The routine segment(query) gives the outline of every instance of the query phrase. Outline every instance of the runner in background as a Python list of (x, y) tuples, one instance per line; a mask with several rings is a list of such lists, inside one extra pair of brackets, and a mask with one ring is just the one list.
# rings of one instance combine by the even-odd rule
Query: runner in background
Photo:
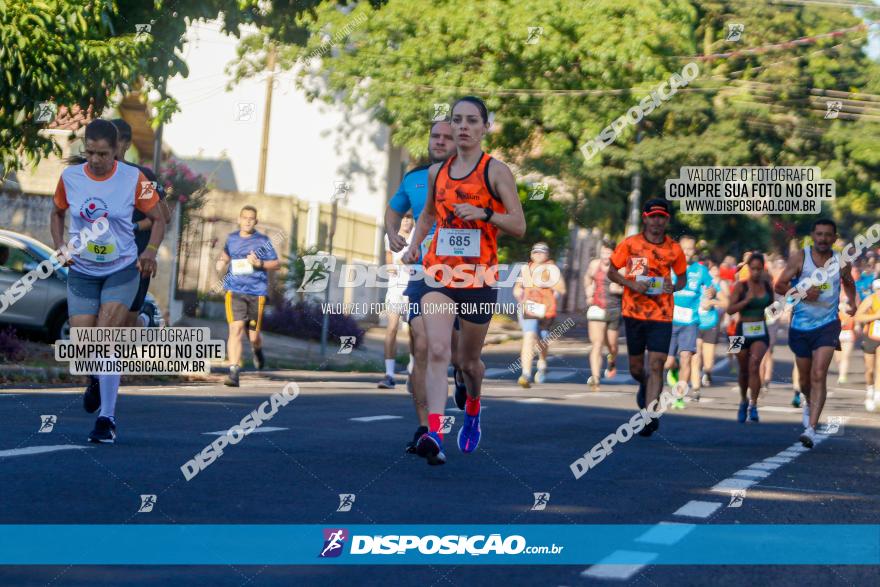
[(229, 330), (227, 352), (229, 363), (229, 373), (223, 384), (238, 388), (242, 350), (242, 337), (246, 331), (253, 350), (253, 364), (258, 371), (266, 365), (262, 350), (261, 323), (268, 291), (268, 272), (279, 269), (280, 263), (270, 239), (255, 229), (258, 222), (256, 208), (247, 204), (241, 209), (238, 221), (240, 229), (229, 234), (215, 267), (222, 277), (225, 293), (226, 314)]
[(841, 322), (841, 331), (839, 336), (840, 344), (840, 349), (835, 351), (834, 356), (838, 371), (837, 384), (846, 384), (848, 381), (848, 375), (851, 355), (856, 341), (856, 337), (855, 328), (856, 324), (852, 316), (853, 312), (852, 307), (856, 306), (854, 301), (851, 305), (848, 300), (841, 296), (838, 316)]
[[(696, 239), (691, 236), (684, 236), (679, 239), (679, 244), (688, 264), (685, 277), (686, 281), (685, 285), (674, 293), (674, 305), (670, 346), (665, 367), (670, 371), (668, 379), (676, 398), (674, 406), (677, 410), (685, 407), (684, 398), (689, 395), (693, 377), (699, 390), (700, 382), (698, 360), (696, 356), (699, 325), (699, 307), (705, 290), (713, 285), (708, 269), (698, 262), (696, 255)], [(678, 281), (674, 273), (672, 279), (674, 284)]]
[[(610, 260), (609, 280), (625, 287), (622, 303), (631, 376), (640, 383), (636, 398), (639, 407), (644, 408), (659, 400), (663, 384), (663, 370), (670, 344), (674, 304), (673, 292), (684, 287), (687, 262), (680, 246), (665, 233), (670, 219), (669, 204), (665, 199), (652, 198), (643, 205), (643, 228), (641, 233), (627, 238), (616, 248)], [(659, 429), (659, 418), (652, 418), (638, 434), (647, 437)], [(673, 286), (671, 273), (676, 273), (677, 281)], [(648, 351), (648, 367), (645, 369), (645, 351)]]
[[(779, 334), (783, 327), (783, 320), (779, 316), (766, 319), (769, 338), (769, 344), (761, 364), (761, 379), (762, 385), (760, 393), (765, 393), (769, 391), (769, 387), (773, 379), (774, 362), (773, 355), (773, 350), (779, 338)], [(768, 257), (767, 269), (771, 285), (776, 282), (785, 266), (785, 260), (779, 255), (773, 254)], [(774, 292), (774, 301), (782, 301), (784, 297)]]
[[(726, 285), (721, 279), (718, 265), (707, 259), (712, 285), (706, 289), (701, 300), (699, 312), (699, 333), (697, 343), (697, 356), (699, 360), (700, 387), (708, 387), (712, 385), (712, 372), (715, 362), (715, 350), (719, 340), (722, 340), (722, 312), (726, 311), (729, 296)], [(692, 401), (700, 401), (700, 392), (696, 389)]]
[(759, 422), (757, 403), (761, 386), (760, 372), (761, 362), (769, 344), (769, 336), (765, 319), (765, 311), (773, 302), (773, 288), (764, 271), (764, 259), (761, 253), (755, 252), (749, 255), (748, 271), (749, 279), (737, 283), (734, 287), (727, 310), (729, 314), (739, 313), (740, 317), (735, 336), (743, 336), (744, 340), (737, 357), (739, 368), (738, 381), (741, 399), (737, 418), (740, 423), (745, 423), (748, 414), (749, 421)]
[(601, 245), (599, 259), (592, 259), (584, 276), (584, 288), (588, 305), (587, 317), (588, 321), (588, 334), (591, 346), (589, 359), (591, 374), (587, 382), (592, 391), (599, 391), (601, 373), (603, 344), (607, 349), (607, 366), (604, 373), (605, 378), (613, 378), (617, 372), (616, 361), (619, 350), (619, 334), (621, 318), (623, 287), (610, 281), (608, 274), (611, 256), (616, 246), (612, 241), (604, 240)]
[(550, 260), (550, 248), (545, 242), (538, 242), (532, 247), (529, 263), (524, 267), (513, 289), (514, 298), (519, 302), (517, 310), (520, 325), (523, 331), (521, 354), (521, 374), (518, 381), (519, 385), (525, 388), (530, 388), (532, 364), (535, 348), (539, 348), (539, 353), (535, 383), (541, 384), (545, 381), (549, 348), (548, 336), (553, 320), (556, 315), (559, 298), (565, 294), (565, 285), (560, 272), (554, 261)]
[[(171, 212), (164, 200), (166, 195), (164, 188), (152, 169), (125, 160), (125, 155), (131, 146), (132, 138), (132, 130), (129, 124), (122, 118), (111, 121), (117, 129), (119, 140), (116, 155), (117, 161), (136, 167), (150, 181), (160, 200), (158, 207), (163, 216), (167, 226), (171, 221)], [(145, 250), (149, 242), (152, 225), (152, 220), (136, 208), (133, 213), (132, 220), (138, 252), (139, 255)], [(137, 294), (130, 308), (127, 326), (148, 326), (150, 323), (142, 324), (139, 317), (151, 280), (150, 276), (144, 276), (141, 280)]]
[(862, 348), (865, 359), (865, 370), (866, 392), (864, 403), (867, 411), (874, 412), (878, 403), (880, 403), (880, 365), (880, 353), (877, 353), (877, 349), (880, 344), (880, 279), (875, 279), (872, 283), (872, 293), (861, 302), (854, 317), (855, 322), (863, 326)]
[[(407, 299), (404, 294), (409, 278), (409, 268), (400, 262), (405, 249), (395, 252), (391, 250), (388, 234), (384, 235), (386, 254), (386, 264), (389, 274), (389, 283), (385, 298), (387, 321), (384, 349), (385, 369), (385, 376), (378, 384), (378, 388), (385, 389), (394, 389), (395, 385), (394, 375), (396, 371), (397, 335), (400, 322), (401, 311), (408, 312)], [(402, 220), (399, 233), (408, 246), (413, 226), (412, 213), (407, 213)]]

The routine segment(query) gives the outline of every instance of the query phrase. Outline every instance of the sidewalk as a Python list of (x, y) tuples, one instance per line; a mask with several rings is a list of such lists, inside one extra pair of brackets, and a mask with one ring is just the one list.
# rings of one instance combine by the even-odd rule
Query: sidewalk
[[(262, 331), (264, 353), (267, 359), (271, 359), (301, 363), (314, 363), (316, 367), (322, 365), (329, 367), (341, 368), (356, 363), (363, 363), (364, 367), (373, 362), (380, 371), (384, 357), (384, 347), (385, 327), (372, 327), (367, 330), (361, 346), (346, 354), (339, 354), (338, 344), (332, 340), (328, 341), (326, 356), (321, 356), (321, 346), (319, 341), (300, 339), (265, 331)], [(220, 339), (225, 341), (228, 337), (228, 326), (226, 322), (196, 318), (184, 317), (175, 326), (203, 327), (210, 328), (212, 339)], [(493, 320), (485, 341), (485, 345), (494, 345), (521, 339), (522, 334), (518, 327), (514, 329), (506, 328), (498, 320)], [(408, 336), (401, 327), (398, 333), (397, 342), (397, 355), (408, 354)], [(246, 361), (250, 351), (246, 344), (244, 355)]]

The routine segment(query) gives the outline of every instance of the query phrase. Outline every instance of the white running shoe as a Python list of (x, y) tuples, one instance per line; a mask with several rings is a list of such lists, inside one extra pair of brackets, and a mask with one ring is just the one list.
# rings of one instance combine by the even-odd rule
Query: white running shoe
[(537, 371), (534, 379), (535, 383), (539, 384), (543, 384), (545, 381), (546, 373), (546, 369), (540, 369), (540, 367)]
[(866, 396), (865, 402), (865, 407), (868, 412), (874, 412), (876, 409), (878, 400), (880, 400), (880, 394), (875, 392)]
[(805, 428), (809, 428), (810, 424), (810, 414), (809, 405), (804, 401), (803, 408), (803, 412), (802, 423)]
[(800, 436), (799, 439), (803, 446), (807, 448), (813, 448), (816, 437), (816, 433), (812, 427), (806, 427), (804, 431)]

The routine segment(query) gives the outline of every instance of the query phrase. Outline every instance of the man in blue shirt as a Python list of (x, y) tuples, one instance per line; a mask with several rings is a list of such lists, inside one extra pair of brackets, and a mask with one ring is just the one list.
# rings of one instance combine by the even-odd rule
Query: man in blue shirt
[(254, 367), (261, 370), (265, 364), (260, 333), (262, 316), (268, 291), (268, 272), (279, 268), (280, 262), (270, 240), (266, 235), (255, 230), (257, 222), (257, 210), (249, 205), (242, 208), (239, 217), (239, 230), (229, 234), (216, 266), (217, 270), (224, 278), (226, 315), (229, 326), (229, 335), (227, 351), (230, 364), (229, 374), (224, 383), (229, 386), (238, 387), (243, 333), (247, 329), (254, 354)]
[[(694, 237), (684, 236), (678, 240), (688, 264), (685, 287), (674, 293), (674, 307), (671, 339), (666, 368), (670, 370), (669, 383), (676, 388), (677, 398), (674, 407), (680, 409), (684, 408), (684, 396), (690, 392), (691, 376), (693, 372), (693, 382), (699, 398), (700, 374), (698, 369), (692, 369), (692, 360), (695, 356), (697, 348), (697, 338), (700, 320), (699, 309), (704, 291), (712, 285), (712, 278), (707, 268), (699, 263), (695, 255), (696, 241)], [(679, 355), (680, 374), (675, 368), (676, 355)], [(673, 274), (673, 283), (677, 280)]]
[[(407, 382), (408, 391), (412, 394), (419, 422), (419, 426), (411, 442), (407, 446), (407, 452), (415, 453), (415, 444), (422, 435), (428, 432), (428, 417), (425, 384), (425, 374), (427, 363), (427, 340), (424, 324), (420, 318), (420, 302), (425, 289), (423, 270), (419, 264), (411, 276), (403, 295), (407, 297), (409, 305), (410, 357), (411, 372)], [(407, 173), (397, 191), (391, 199), (385, 213), (385, 227), (390, 249), (395, 253), (409, 247), (406, 239), (399, 234), (403, 216), (412, 209), (413, 219), (417, 221), (425, 205), (428, 189), (428, 172), (430, 164), (413, 169)], [(451, 125), (446, 121), (434, 122), (431, 128), (428, 147), (431, 164), (446, 161), (456, 150)], [(456, 402), (463, 410), (466, 396), (463, 380), (456, 368), (453, 373), (456, 384)], [(422, 243), (422, 257), (433, 237), (433, 230)], [(453, 350), (453, 364), (456, 354)]]

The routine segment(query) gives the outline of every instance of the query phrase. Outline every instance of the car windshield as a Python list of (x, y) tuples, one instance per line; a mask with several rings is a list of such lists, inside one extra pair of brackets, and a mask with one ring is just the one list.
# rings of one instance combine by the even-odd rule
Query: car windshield
[[(6, 233), (6, 235), (19, 241), (26, 245), (31, 252), (42, 260), (49, 259), (54, 252), (54, 250), (38, 240), (19, 233)], [(58, 270), (65, 279), (68, 274), (68, 267), (61, 267)]]

